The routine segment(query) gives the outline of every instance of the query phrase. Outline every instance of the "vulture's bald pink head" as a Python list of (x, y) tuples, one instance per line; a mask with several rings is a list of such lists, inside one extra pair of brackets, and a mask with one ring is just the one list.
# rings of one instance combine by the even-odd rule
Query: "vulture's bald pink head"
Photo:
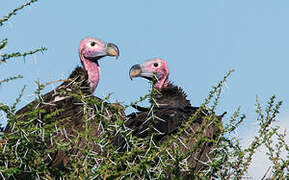
[(79, 54), (83, 68), (87, 71), (91, 89), (92, 93), (94, 91), (98, 84), (100, 76), (100, 70), (98, 62), (99, 59), (106, 56), (115, 56), (117, 59), (119, 55), (119, 51), (118, 48), (115, 44), (109, 43), (104, 42), (96, 38), (90, 37), (86, 38), (84, 38), (80, 43), (79, 50)]
[(168, 84), (169, 69), (168, 68), (166, 61), (160, 58), (156, 58), (148, 60), (141, 64), (136, 64), (131, 67), (129, 74), (131, 79), (137, 77), (142, 77), (147, 79), (151, 81), (154, 81), (155, 79), (154, 87), (159, 89), (164, 88), (166, 88)]

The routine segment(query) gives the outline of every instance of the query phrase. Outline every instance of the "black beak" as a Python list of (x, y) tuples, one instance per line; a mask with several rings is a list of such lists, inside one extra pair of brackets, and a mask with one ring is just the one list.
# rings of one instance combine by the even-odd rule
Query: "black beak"
[(115, 56), (116, 58), (116, 60), (119, 56), (119, 49), (115, 44), (111, 43), (107, 43), (106, 51), (108, 56)]
[(136, 64), (134, 65), (130, 68), (129, 74), (130, 78), (130, 79), (141, 76), (142, 72), (142, 70), (140, 64)]

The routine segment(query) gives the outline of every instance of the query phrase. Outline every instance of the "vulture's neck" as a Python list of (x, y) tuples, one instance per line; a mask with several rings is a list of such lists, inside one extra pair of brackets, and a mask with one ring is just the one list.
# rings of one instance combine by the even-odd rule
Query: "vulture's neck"
[(80, 57), (82, 61), (81, 61), (85, 70), (87, 71), (89, 84), (90, 84), (90, 91), (93, 93), (97, 86), (99, 81), (100, 75), (100, 68), (98, 62), (93, 62), (87, 59), (82, 56)]
[(176, 86), (169, 82), (166, 88), (158, 89), (156, 89), (156, 91), (153, 97), (155, 101), (155, 102), (153, 101), (152, 103), (157, 103), (158, 107), (166, 107), (179, 108), (190, 107), (191, 105), (189, 101), (185, 98), (187, 97), (183, 90), (180, 87)]

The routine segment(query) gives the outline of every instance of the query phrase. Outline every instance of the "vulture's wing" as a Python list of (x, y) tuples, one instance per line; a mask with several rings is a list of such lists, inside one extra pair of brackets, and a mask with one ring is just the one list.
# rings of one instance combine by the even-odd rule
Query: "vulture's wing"
[[(124, 117), (124, 112), (121, 108), (121, 104), (109, 104), (96, 97), (90, 97), (90, 99), (100, 103), (102, 107), (90, 106), (73, 96), (60, 95), (57, 91), (51, 91), (40, 98), (30, 103), (26, 106), (20, 109), (16, 114), (17, 118), (16, 121), (27, 122), (25, 126), (31, 125), (34, 127), (36, 123), (42, 122), (42, 125), (55, 124), (55, 129), (51, 137), (53, 141), (47, 141), (48, 150), (54, 148), (57, 143), (66, 143), (78, 137), (78, 133), (80, 133), (88, 130), (89, 135), (92, 140), (90, 141), (80, 138), (77, 141), (73, 140), (73, 146), (82, 148), (83, 149), (89, 149), (93, 152), (99, 152), (99, 147), (93, 140), (93, 138), (97, 138), (103, 133), (104, 129), (100, 128), (99, 123), (101, 121), (97, 116), (99, 115), (106, 118), (105, 120), (109, 121), (113, 113), (108, 109), (103, 108), (109, 105), (119, 110), (118, 112), (120, 116)], [(52, 167), (60, 169), (64, 168), (68, 162), (68, 158), (67, 154), (72, 155), (82, 156), (77, 149), (72, 147), (66, 151), (58, 150), (47, 155), (45, 159), (50, 165)], [(5, 133), (13, 133), (15, 130), (14, 123), (11, 122), (5, 129)], [(33, 113), (34, 109), (38, 112), (37, 116)]]
[[(182, 123), (187, 121), (198, 109), (198, 107), (189, 107), (183, 108), (167, 107), (165, 108), (159, 108), (154, 111), (153, 116), (149, 111), (143, 112), (139, 112), (128, 115), (129, 119), (125, 123), (127, 127), (131, 128), (133, 131), (133, 135), (143, 138), (150, 137), (154, 132), (156, 141), (159, 145), (167, 142), (170, 136), (180, 130)], [(182, 147), (182, 153), (188, 153), (196, 144), (199, 137), (204, 137), (210, 139), (216, 139), (217, 135), (220, 130), (213, 122), (209, 123), (203, 119), (209, 116), (208, 111), (201, 111), (194, 121), (189, 124), (189, 128), (181, 134), (181, 139), (186, 139), (187, 142)], [(209, 154), (213, 147), (213, 143), (205, 141), (198, 144), (198, 147), (189, 155), (188, 161), (195, 172), (200, 170), (205, 167), (203, 162), (207, 162), (210, 155)], [(124, 147), (124, 142), (119, 139), (119, 145)], [(219, 120), (221, 120), (224, 114), (221, 116), (217, 116), (213, 115)], [(197, 131), (201, 131), (197, 136), (193, 136)]]

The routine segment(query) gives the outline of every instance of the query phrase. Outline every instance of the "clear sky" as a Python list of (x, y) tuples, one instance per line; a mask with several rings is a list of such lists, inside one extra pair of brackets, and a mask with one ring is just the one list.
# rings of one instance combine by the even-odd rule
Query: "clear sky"
[[(183, 88), (194, 106), (200, 105), (211, 89), (231, 68), (236, 70), (227, 83), (228, 88), (224, 90), (217, 112), (228, 111), (227, 119), (239, 105), (243, 113), (247, 114), (247, 118), (239, 133), (246, 140), (252, 135), (256, 127), (255, 99), (257, 95), (263, 105), (274, 93), (283, 103), (279, 122), (288, 127), (289, 107), (288, 84), (289, 48), (289, 10), (289, 1), (248, 0), (239, 1), (235, 0), (226, 1), (222, 0), (214, 1), (203, 0), (195, 1), (188, 0), (178, 1), (156, 0), (135, 1), (131, 0), (113, 1), (95, 1), (91, 0), (81, 1), (48, 1), (40, 0), (20, 13), (0, 28), (1, 39), (6, 37), (10, 40), (8, 46), (3, 52), (25, 51), (44, 46), (49, 49), (45, 53), (27, 57), (25, 62), (21, 59), (10, 60), (7, 65), (0, 64), (0, 79), (14, 75), (22, 74), (24, 79), (11, 82), (0, 87), (0, 101), (11, 105), (23, 86), (28, 85), (23, 97), (28, 101), (22, 101), (18, 108), (32, 100), (28, 97), (36, 88), (34, 81), (39, 79), (43, 83), (54, 80), (66, 78), (76, 66), (80, 64), (77, 49), (81, 39), (88, 36), (93, 36), (118, 45), (120, 49), (120, 56), (119, 60), (108, 57), (101, 60), (101, 79), (94, 95), (103, 97), (113, 92), (112, 99), (127, 103), (136, 100), (148, 92), (149, 84), (142, 79), (130, 80), (128, 76), (129, 69), (132, 65), (154, 57), (161, 57), (167, 60), (170, 70), (170, 80)], [(24, 3), (24, 0), (6, 0), (1, 2), (0, 17), (6, 15), (14, 8)], [(45, 91), (52, 90), (50, 86)]]

